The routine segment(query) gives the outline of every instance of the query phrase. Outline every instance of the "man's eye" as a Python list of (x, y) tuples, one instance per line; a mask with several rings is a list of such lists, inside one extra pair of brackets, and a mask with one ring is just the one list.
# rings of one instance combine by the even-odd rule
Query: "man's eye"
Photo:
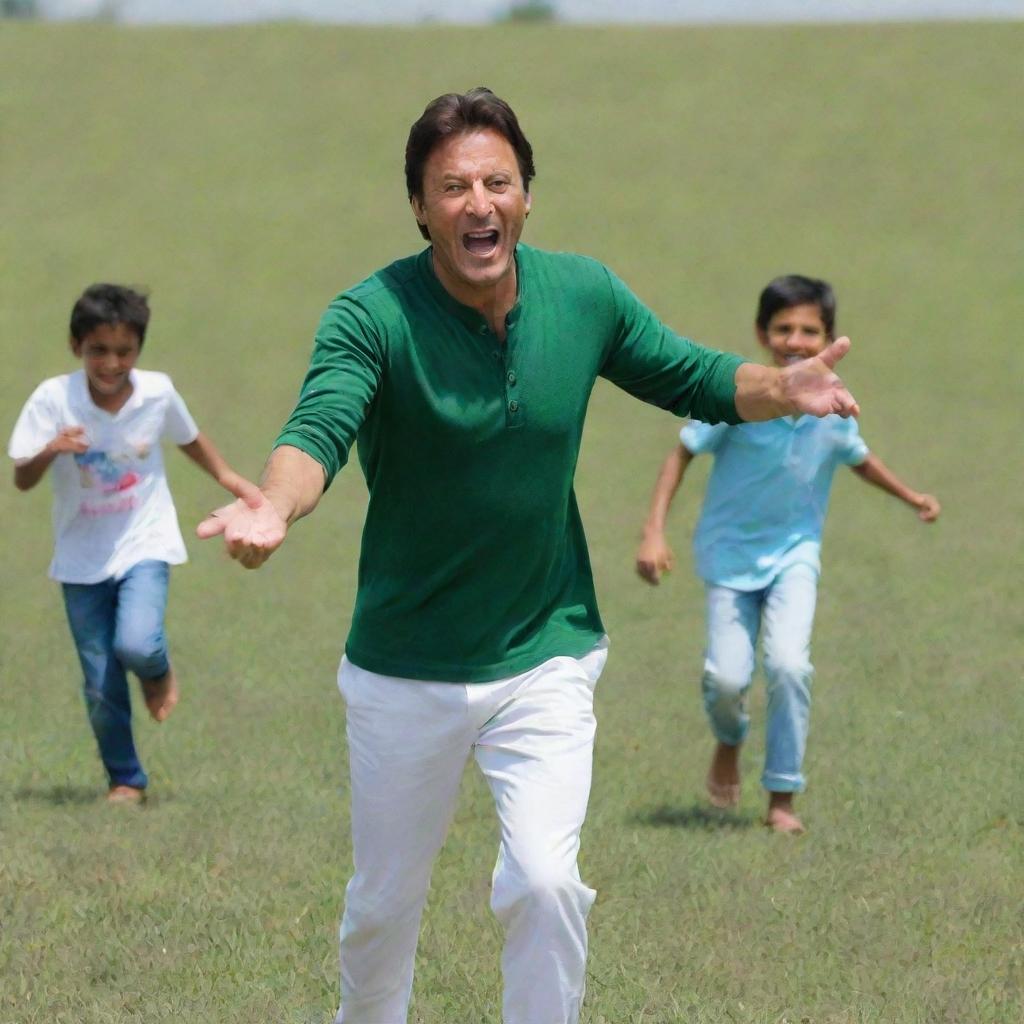
[(455, 183), (450, 183), (444, 187), (444, 191), (447, 193), (457, 193), (462, 191), (464, 187), (463, 185)]
[(506, 190), (510, 183), (504, 179), (497, 179), (490, 182), (489, 186), (492, 191), (501, 192)]

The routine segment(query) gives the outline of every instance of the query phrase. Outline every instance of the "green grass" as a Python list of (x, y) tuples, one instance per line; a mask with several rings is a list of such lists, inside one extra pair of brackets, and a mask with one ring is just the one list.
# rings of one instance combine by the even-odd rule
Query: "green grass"
[[(770, 276), (793, 270), (830, 277), (840, 296), (840, 324), (856, 345), (843, 371), (862, 403), (864, 437), (901, 475), (944, 500), (944, 518), (933, 528), (844, 473), (833, 497), (815, 642), (816, 679), (803, 840), (781, 841), (757, 826), (762, 796), (749, 784), (737, 815), (719, 819), (704, 812), (699, 791), (710, 746), (697, 695), (703, 604), (685, 552), (707, 466), (699, 463), (681, 495), (673, 527), (681, 568), (656, 592), (633, 580), (631, 558), (652, 480), (677, 424), (601, 384), (595, 393), (577, 480), (613, 653), (598, 692), (596, 776), (581, 865), (596, 890), (585, 1024), (868, 1024), (1014, 1024), (1024, 1018), (1024, 757), (1021, 742), (1021, 410), (1024, 236), (1022, 24), (748, 29), (582, 30), (533, 26), (375, 31), (287, 26), (201, 31), (5, 24), (0, 35), (0, 345), (4, 366), (0, 421), (9, 425), (36, 381), (72, 367), (64, 342), (70, 301), (93, 279), (150, 285), (155, 316), (142, 365), (170, 371), (203, 427), (242, 470), (254, 476), (298, 388), (318, 314), (333, 294), (419, 244), (402, 192), (402, 145), (409, 124), (436, 93), (487, 83), (514, 102), (535, 147), (539, 171), (527, 240), (604, 258), (669, 322), (694, 337), (750, 354), (754, 296)], [(350, 470), (263, 572), (243, 574), (213, 547), (190, 542), (192, 562), (174, 573), (168, 629), (186, 695), (168, 725), (137, 724), (154, 798), (142, 812), (110, 813), (77, 690), (77, 668), (55, 586), (47, 581), (48, 491), (0, 490), (6, 545), (0, 609), (0, 1021), (16, 1024), (326, 1023), (337, 1001), (335, 932), (349, 862), (342, 706), (332, 682), (350, 613), (365, 487)], [(497, 832), (485, 787), (470, 773), (450, 839), (438, 863), (422, 936), (412, 1019), (423, 1024), (489, 1024), (499, 1019), (498, 931), (486, 907)], [(209, 482), (172, 456), (172, 487), (186, 528), (221, 499)], [(758, 775), (763, 707), (759, 689), (746, 776)]]

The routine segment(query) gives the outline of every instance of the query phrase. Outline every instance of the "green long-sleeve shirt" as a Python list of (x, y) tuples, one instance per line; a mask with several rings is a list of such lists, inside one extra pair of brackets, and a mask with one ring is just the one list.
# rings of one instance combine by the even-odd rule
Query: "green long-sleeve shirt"
[(456, 302), (436, 279), (429, 249), (386, 267), (333, 301), (320, 323), (309, 370), (296, 407), (276, 442), (301, 448), (324, 466), (328, 483), (346, 462), (354, 439), (370, 493), (359, 564), (358, 593), (345, 653), (354, 664), (382, 674), (425, 680), (483, 682), (514, 675), (555, 656), (581, 656), (603, 635), (587, 549), (573, 486), (587, 403), (598, 375), (654, 405), (707, 422), (737, 422), (734, 375), (740, 358), (708, 350), (670, 332), (606, 267), (586, 257), (545, 252), (520, 244), (516, 251), (519, 299), (506, 318), (506, 342), (499, 341), (480, 314)]

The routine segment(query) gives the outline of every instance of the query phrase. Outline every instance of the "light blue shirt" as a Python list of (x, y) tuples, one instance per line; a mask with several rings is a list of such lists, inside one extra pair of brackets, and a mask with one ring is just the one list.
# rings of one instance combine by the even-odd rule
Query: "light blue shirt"
[(838, 464), (859, 465), (869, 456), (868, 447), (860, 436), (856, 419), (831, 415), (820, 419), (809, 415), (734, 425), (689, 421), (679, 433), (682, 445), (695, 456), (710, 451), (715, 457), (693, 543), (697, 573), (708, 582), (744, 591), (759, 590), (769, 586), (778, 573), (796, 563), (808, 564), (820, 571), (821, 536), (834, 472)]

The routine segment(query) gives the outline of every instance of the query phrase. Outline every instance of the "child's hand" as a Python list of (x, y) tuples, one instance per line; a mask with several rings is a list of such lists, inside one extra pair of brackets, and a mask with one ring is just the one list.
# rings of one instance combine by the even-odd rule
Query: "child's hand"
[(61, 429), (57, 435), (47, 446), (47, 450), (54, 455), (65, 453), (83, 453), (87, 451), (89, 446), (84, 427), (78, 426), (72, 426)]
[(674, 568), (675, 561), (674, 554), (664, 538), (660, 536), (645, 537), (638, 550), (636, 557), (636, 571), (641, 578), (652, 585), (658, 585), (662, 574), (669, 572)]
[(920, 493), (919, 492), (911, 503), (913, 507), (917, 509), (918, 518), (922, 521), (927, 523), (934, 522), (939, 516), (941, 509), (940, 503), (933, 495)]

